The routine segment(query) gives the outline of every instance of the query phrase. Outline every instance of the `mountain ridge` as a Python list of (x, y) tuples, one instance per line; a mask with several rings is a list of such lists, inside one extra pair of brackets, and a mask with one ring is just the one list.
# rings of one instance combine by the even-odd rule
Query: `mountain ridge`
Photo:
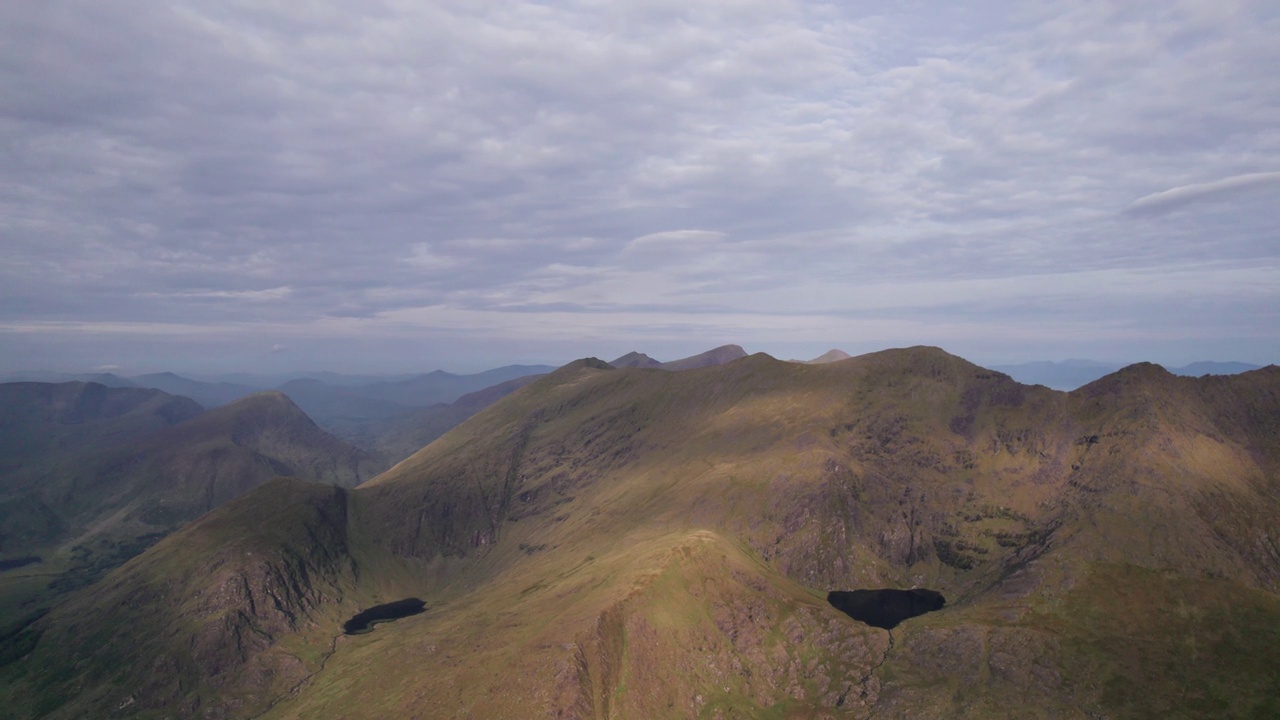
[[(56, 718), (126, 700), (155, 712), (192, 702), (228, 716), (308, 717), (320, 710), (354, 717), (468, 710), (487, 717), (525, 717), (543, 711), (567, 717), (882, 715), (1077, 717), (1146, 717), (1178, 711), (1195, 717), (1266, 712), (1280, 615), (1280, 555), (1262, 541), (1279, 516), (1280, 459), (1274, 441), (1280, 409), (1280, 368), (1214, 378), (1181, 378), (1153, 366), (1136, 366), (1071, 394), (1023, 384), (934, 347), (888, 350), (821, 366), (786, 363), (761, 354), (687, 372), (655, 373), (582, 359), (509, 394), (395, 467), (346, 494), (326, 528), (272, 535), (256, 529), (256, 511), (228, 505), (188, 531), (230, 523), (256, 555), (227, 555), (225, 571), (253, 577), (259, 562), (281, 569), (305, 536), (330, 537), (321, 550), (336, 559), (293, 579), (329, 599), (319, 604), (280, 598), (302, 625), (267, 632), (270, 642), (211, 668), (191, 664), (185, 691), (169, 687), (122, 697), (88, 681), (105, 695), (50, 707)], [(2, 682), (44, 698), (62, 697), (77, 673), (40, 685), (28, 669), (59, 664), (60, 652), (130, 668), (127, 634), (107, 638), (97, 656), (67, 632), (69, 616), (50, 617), (27, 628), (29, 651), (0, 670)], [(922, 585), (944, 592), (949, 608), (904, 623), (892, 633), (856, 624), (823, 602), (826, 590)], [(365, 636), (328, 643), (347, 612), (408, 596), (425, 598), (428, 611)], [(178, 537), (165, 555), (194, 578), (207, 552), (184, 554)], [(254, 617), (248, 599), (228, 595), (219, 617)], [(126, 589), (154, 553), (118, 570), (108, 581)], [(303, 668), (285, 681), (255, 670), (269, 660)], [(211, 595), (213, 584), (197, 584), (171, 603)], [(80, 614), (106, 612), (85, 594)], [(1192, 677), (1206, 690), (1177, 697)], [(1127, 624), (1144, 628), (1141, 644), (1126, 635)], [(1187, 637), (1199, 638), (1196, 655), (1184, 652)], [(211, 631), (221, 644), (234, 625)], [(427, 672), (393, 673), (410, 662)], [(1145, 708), (1125, 687), (1141, 687)]]

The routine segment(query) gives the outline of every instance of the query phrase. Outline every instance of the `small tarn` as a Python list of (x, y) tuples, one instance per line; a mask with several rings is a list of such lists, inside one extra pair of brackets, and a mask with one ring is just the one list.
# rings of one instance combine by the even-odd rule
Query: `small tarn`
[(945, 597), (937, 591), (922, 589), (902, 590), (894, 589), (879, 589), (875, 590), (830, 591), (827, 600), (832, 606), (856, 620), (875, 627), (890, 630), (905, 620), (925, 613), (942, 609), (945, 605)]
[(373, 607), (362, 611), (353, 617), (344, 624), (344, 633), (350, 635), (362, 634), (372, 631), (374, 625), (395, 620), (422, 613), (426, 607), (424, 601), (416, 598), (408, 598), (401, 600)]

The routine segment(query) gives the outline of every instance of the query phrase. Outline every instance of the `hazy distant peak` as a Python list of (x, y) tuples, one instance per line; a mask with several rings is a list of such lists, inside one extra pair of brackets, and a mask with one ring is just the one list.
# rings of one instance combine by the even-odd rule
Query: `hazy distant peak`
[(654, 359), (646, 354), (636, 351), (632, 351), (610, 362), (610, 364), (616, 368), (653, 368), (661, 366), (661, 362)]
[(735, 344), (730, 344), (715, 348), (706, 352), (693, 356), (661, 364), (662, 368), (668, 370), (686, 370), (725, 364), (748, 356), (743, 348)]
[(170, 371), (163, 371), (165, 372), (151, 373), (134, 376), (130, 379), (136, 382), (146, 382), (151, 380), (168, 379), (186, 379)]
[(1162, 377), (1171, 375), (1171, 372), (1161, 365), (1152, 362), (1142, 361), (1125, 366), (1118, 372), (1155, 377)]
[(840, 361), (853, 357), (840, 349), (831, 349), (825, 353), (808, 361), (803, 361), (809, 364), (823, 364)]
[(1258, 369), (1261, 367), (1254, 364), (1239, 362), (1198, 361), (1181, 367), (1172, 367), (1167, 369), (1171, 372), (1178, 375), (1194, 376), (1213, 375), (1231, 375)]
[(266, 390), (251, 394), (232, 403), (232, 405), (241, 404), (247, 404), (253, 402), (282, 402), (295, 407), (297, 406), (288, 396), (284, 391), (277, 389)]
[(310, 422), (309, 416), (284, 392), (280, 390), (267, 390), (242, 397), (216, 409), (210, 411), (206, 414), (229, 416), (244, 413), (260, 413), (265, 412), (277, 415), (283, 414), (305, 418)]
[(318, 388), (329, 387), (324, 381), (308, 377), (306, 378), (300, 378), (288, 381), (279, 386), (279, 390), (286, 391), (290, 389), (309, 388)]

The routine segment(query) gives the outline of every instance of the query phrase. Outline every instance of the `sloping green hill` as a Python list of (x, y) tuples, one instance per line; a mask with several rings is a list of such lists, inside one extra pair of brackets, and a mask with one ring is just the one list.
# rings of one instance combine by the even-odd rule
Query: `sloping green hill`
[(29, 384), (23, 387), (0, 386), (10, 393), (3, 436), (20, 451), (8, 456), (11, 464), (0, 475), (0, 510), (7, 556), (40, 556), (44, 562), (0, 574), (0, 606), (6, 610), (4, 627), (49, 605), (58, 595), (91, 582), (183, 524), (278, 475), (295, 475), (350, 488), (384, 468), (364, 452), (324, 433), (280, 392), (261, 393), (205, 413), (192, 401), (149, 390), (115, 389), (73, 383), (65, 386)]
[(66, 529), (67, 520), (60, 511), (74, 488), (64, 479), (79, 474), (78, 466), (84, 457), (136, 442), (156, 432), (198, 415), (203, 411), (194, 401), (153, 390), (129, 388), (111, 388), (95, 383), (74, 382), (57, 384), (23, 382), (0, 384), (0, 553), (7, 555), (23, 553), (57, 539)]
[[(290, 520), (322, 490), (284, 481), (249, 494), (115, 572), (68, 610), (27, 626), (0, 672), (5, 686), (58, 717), (93, 715), (248, 717), (535, 717), (596, 718), (711, 717), (1269, 717), (1280, 694), (1280, 559), (1273, 529), (1280, 526), (1280, 368), (1227, 377), (1178, 378), (1155, 366), (1136, 365), (1069, 394), (1023, 385), (933, 348), (910, 348), (818, 365), (783, 363), (762, 355), (687, 372), (613, 368), (597, 360), (577, 361), (506, 397), (373, 481), (325, 501), (334, 509)], [(948, 606), (887, 631), (857, 623), (823, 602), (828, 590), (927, 587), (944, 593)], [(177, 622), (217, 628), (218, 647), (255, 637), (215, 663), (173, 650), (180, 671), (159, 671), (154, 687), (107, 680), (103, 668), (155, 662), (156, 652), (139, 636), (205, 637)], [(362, 608), (408, 597), (423, 598), (428, 610), (357, 636), (341, 636), (341, 621)], [(245, 634), (250, 620), (209, 625), (215, 617), (256, 618), (264, 611), (258, 588), (277, 587), (270, 603), (300, 624)], [(137, 594), (136, 624), (111, 614), (103, 587), (125, 592), (161, 585), (168, 595)], [(237, 552), (219, 552), (225, 527), (234, 529)], [(237, 594), (223, 591), (227, 574), (249, 580)], [(178, 620), (159, 609), (196, 607)], [(192, 603), (220, 597), (213, 611)]]

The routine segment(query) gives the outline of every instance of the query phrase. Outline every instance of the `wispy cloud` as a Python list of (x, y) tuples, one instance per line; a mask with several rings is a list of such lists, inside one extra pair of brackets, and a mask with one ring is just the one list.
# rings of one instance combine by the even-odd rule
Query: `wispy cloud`
[[(1197, 201), (1228, 198), (1235, 193), (1262, 186), (1280, 185), (1280, 172), (1266, 172), (1239, 175), (1210, 182), (1186, 185), (1172, 188), (1141, 197), (1130, 204), (1126, 211), (1137, 214), (1151, 214), (1169, 212)], [(1280, 203), (1280, 194), (1275, 201)]]
[(142, 293), (143, 297), (151, 298), (172, 299), (223, 300), (258, 302), (278, 301), (289, 297), (294, 294), (294, 288), (286, 286), (256, 290), (219, 290), (209, 289), (176, 291), (159, 293)]

